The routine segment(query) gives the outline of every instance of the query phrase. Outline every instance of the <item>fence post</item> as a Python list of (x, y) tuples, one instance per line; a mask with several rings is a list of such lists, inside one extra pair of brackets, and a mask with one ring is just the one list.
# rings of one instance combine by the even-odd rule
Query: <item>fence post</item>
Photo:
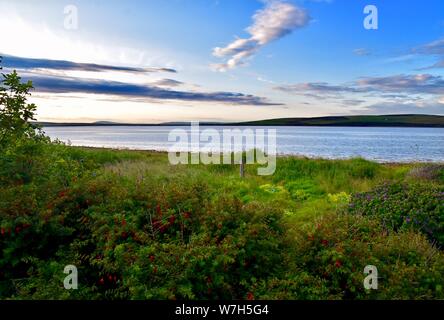
[(241, 158), (240, 169), (240, 177), (243, 178), (245, 174), (245, 166), (243, 154)]

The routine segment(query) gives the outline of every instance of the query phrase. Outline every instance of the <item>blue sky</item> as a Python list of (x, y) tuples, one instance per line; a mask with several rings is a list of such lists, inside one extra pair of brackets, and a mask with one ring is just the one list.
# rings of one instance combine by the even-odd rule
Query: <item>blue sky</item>
[[(269, 118), (359, 114), (384, 114), (409, 113), (444, 114), (444, 4), (442, 0), (410, 1), (312, 0), (238, 0), (62, 1), (0, 0), (0, 28), (9, 30), (2, 38), (0, 45), (5, 70), (17, 69), (24, 78), (33, 80), (36, 88), (31, 99), (38, 105), (38, 119), (49, 121), (92, 121), (155, 122), (192, 120), (237, 121)], [(378, 11), (378, 29), (364, 29), (364, 7), (374, 5)], [(66, 25), (67, 18), (73, 17), (73, 11), (63, 12), (67, 5), (74, 5), (78, 25)]]

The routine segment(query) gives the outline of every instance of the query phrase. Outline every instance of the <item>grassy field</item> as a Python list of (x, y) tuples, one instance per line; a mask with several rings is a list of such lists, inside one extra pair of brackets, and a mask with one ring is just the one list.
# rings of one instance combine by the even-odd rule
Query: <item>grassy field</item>
[[(0, 257), (0, 299), (343, 299), (444, 299), (444, 255), (440, 248), (444, 245), (443, 168), (438, 165), (410, 164), (379, 164), (361, 159), (333, 160), (279, 157), (275, 174), (271, 176), (257, 176), (255, 165), (247, 165), (245, 178), (240, 178), (238, 165), (170, 165), (166, 153), (82, 148), (29, 141), (11, 148), (0, 156), (0, 224), (1, 228)], [(66, 290), (63, 285), (65, 265), (75, 265), (79, 273), (77, 290)], [(364, 289), (364, 268), (368, 265), (377, 266), (379, 275), (378, 290)]]

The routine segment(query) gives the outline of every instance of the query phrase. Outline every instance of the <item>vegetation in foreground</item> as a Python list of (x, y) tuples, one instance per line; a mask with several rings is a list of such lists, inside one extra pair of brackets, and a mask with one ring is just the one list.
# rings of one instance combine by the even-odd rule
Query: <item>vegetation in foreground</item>
[[(237, 166), (223, 165), (170, 166), (164, 153), (78, 148), (51, 141), (30, 125), (35, 107), (25, 103), (31, 84), (21, 84), (17, 74), (6, 75), (0, 90), (0, 299), (444, 299), (444, 269), (443, 238), (444, 216), (444, 171), (442, 166), (413, 164), (378, 164), (361, 159), (329, 160), (286, 157), (278, 159), (276, 173), (272, 176), (256, 176), (256, 166), (247, 166), (246, 178), (239, 178)], [(367, 291), (363, 285), (365, 265), (376, 265), (379, 272), (379, 289)], [(66, 290), (63, 285), (65, 265), (75, 265), (80, 273), (78, 290)]]

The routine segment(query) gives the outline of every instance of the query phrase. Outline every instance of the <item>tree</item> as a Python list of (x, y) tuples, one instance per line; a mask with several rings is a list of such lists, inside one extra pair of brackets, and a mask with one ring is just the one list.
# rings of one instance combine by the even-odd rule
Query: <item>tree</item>
[[(36, 132), (37, 126), (33, 125), (30, 121), (35, 119), (36, 105), (32, 103), (28, 104), (27, 99), (33, 86), (31, 81), (21, 83), (21, 78), (17, 73), (15, 69), (12, 73), (7, 74), (1, 73), (2, 80), (0, 80), (0, 147), (4, 147), (9, 144), (13, 143), (18, 139), (26, 137), (31, 138), (37, 137)], [(0, 57), (0, 64), (2, 61), (2, 57)], [(1, 65), (0, 70), (2, 70)]]

